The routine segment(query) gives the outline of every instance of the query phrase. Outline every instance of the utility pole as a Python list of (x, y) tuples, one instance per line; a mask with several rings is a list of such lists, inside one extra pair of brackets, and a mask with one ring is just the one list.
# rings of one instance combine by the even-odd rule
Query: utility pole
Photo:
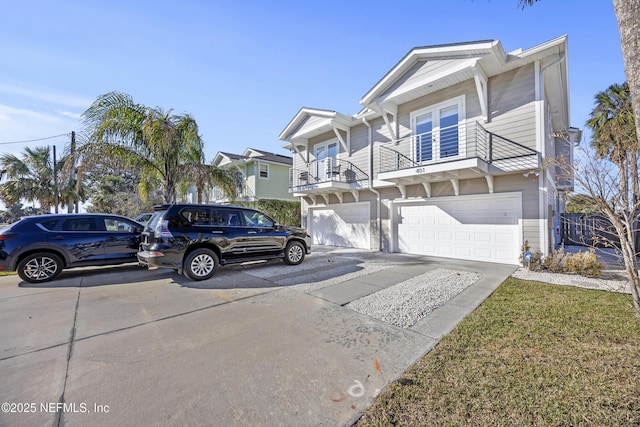
[(75, 209), (75, 213), (79, 213), (79, 193), (80, 183), (78, 174), (77, 170), (75, 154), (76, 148), (75, 131), (71, 131), (71, 142), (70, 146), (71, 160), (73, 162), (73, 166), (72, 171), (71, 180), (75, 180), (75, 199), (73, 204)]
[(57, 146), (53, 145), (53, 177), (54, 183), (55, 203), (55, 207), (54, 211), (57, 215), (58, 212), (59, 198), (58, 190), (57, 175), (57, 168), (56, 151), (56, 147)]

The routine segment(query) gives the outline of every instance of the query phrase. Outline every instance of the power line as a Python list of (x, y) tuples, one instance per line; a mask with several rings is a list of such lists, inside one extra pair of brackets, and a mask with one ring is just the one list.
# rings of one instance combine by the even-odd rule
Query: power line
[(36, 139), (20, 141), (18, 141), (0, 142), (0, 146), (1, 145), (15, 144), (26, 143), (41, 141), (56, 138), (63, 136), (69, 136), (72, 134), (70, 133), (66, 133), (64, 134), (63, 134), (52, 136)]

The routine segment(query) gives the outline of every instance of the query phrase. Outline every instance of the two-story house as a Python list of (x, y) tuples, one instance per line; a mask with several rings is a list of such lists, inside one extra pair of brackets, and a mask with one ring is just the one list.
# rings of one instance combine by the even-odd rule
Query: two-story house
[[(231, 167), (239, 170), (238, 195), (234, 201), (253, 201), (266, 199), (283, 200), (295, 200), (294, 196), (288, 190), (289, 171), (293, 161), (292, 157), (251, 148), (247, 148), (241, 155), (222, 152), (218, 152), (211, 164), (220, 167)], [(211, 201), (217, 203), (225, 203), (230, 202), (221, 189), (214, 187), (211, 196)]]
[(294, 155), (288, 190), (302, 200), (303, 224), (312, 235), (313, 243), (385, 251), (514, 264), (518, 263), (523, 242), (547, 254), (554, 246), (554, 226), (563, 208), (564, 193), (573, 187), (573, 177), (560, 176), (554, 160), (561, 156), (571, 159), (578, 130), (570, 127), (567, 51), (567, 37), (563, 36), (526, 50), (506, 52), (498, 39), (413, 48), (361, 98), (362, 110), (353, 116), (325, 109), (301, 108), (278, 137)]

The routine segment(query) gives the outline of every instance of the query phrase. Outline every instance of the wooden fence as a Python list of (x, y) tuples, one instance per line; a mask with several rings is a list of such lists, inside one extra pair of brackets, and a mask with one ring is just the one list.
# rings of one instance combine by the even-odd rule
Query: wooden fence
[[(561, 215), (561, 235), (562, 243), (566, 245), (571, 245), (595, 247), (619, 247), (619, 239), (610, 221), (605, 216), (594, 214), (572, 213), (565, 213)], [(636, 252), (640, 252), (640, 241), (639, 237), (640, 233), (636, 233), (636, 237), (635, 248)]]

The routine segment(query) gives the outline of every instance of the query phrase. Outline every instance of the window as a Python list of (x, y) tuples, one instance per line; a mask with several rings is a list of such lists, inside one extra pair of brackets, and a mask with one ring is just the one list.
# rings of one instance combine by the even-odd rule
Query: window
[(429, 162), (433, 160), (448, 159), (465, 156), (465, 146), (464, 142), (466, 137), (463, 124), (464, 116), (464, 107), (465, 97), (461, 96), (451, 100), (440, 103), (411, 113), (411, 124), (415, 140), (414, 154), (416, 163)]
[(114, 232), (123, 232), (130, 233), (134, 232), (134, 227), (131, 223), (117, 219), (113, 218), (105, 218), (103, 219), (106, 232), (107, 231)]
[(260, 178), (267, 179), (269, 178), (269, 165), (267, 164), (260, 163), (259, 168), (259, 174)]
[(56, 225), (58, 221), (57, 219), (52, 219), (48, 220), (47, 220), (40, 222), (40, 224), (41, 226), (50, 231), (54, 230)]
[(70, 218), (62, 222), (61, 229), (63, 231), (96, 231), (96, 223), (94, 218)]
[(248, 210), (243, 212), (245, 217), (245, 222), (248, 227), (252, 227), (271, 228), (274, 226), (274, 221), (262, 213), (257, 211), (252, 211)]
[(242, 226), (241, 216), (239, 211), (234, 209), (214, 209), (211, 213), (210, 221), (208, 224), (215, 226)]
[[(336, 160), (338, 153), (338, 147), (337, 142), (330, 142), (328, 143), (320, 144), (315, 146), (314, 151), (316, 160), (315, 167), (315, 173), (319, 180), (323, 181), (327, 178), (333, 178), (333, 172), (337, 170), (339, 174), (339, 167)], [(334, 169), (337, 165), (337, 169)]]
[(188, 224), (193, 225), (211, 225), (211, 210), (207, 208), (189, 208), (181, 211), (180, 215), (186, 220)]

